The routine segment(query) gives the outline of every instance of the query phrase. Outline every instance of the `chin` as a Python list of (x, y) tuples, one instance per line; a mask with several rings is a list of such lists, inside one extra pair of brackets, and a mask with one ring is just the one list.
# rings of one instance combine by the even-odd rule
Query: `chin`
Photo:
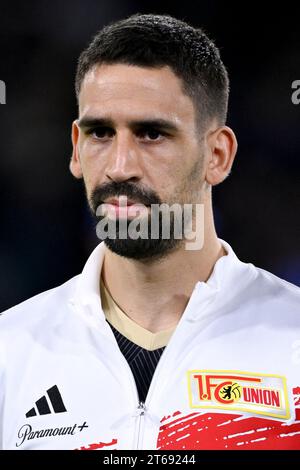
[(140, 238), (136, 240), (130, 239), (110, 239), (108, 238), (104, 240), (106, 247), (117, 255), (130, 259), (145, 261), (148, 260), (157, 260), (166, 257), (178, 248), (182, 241), (181, 239), (142, 239)]

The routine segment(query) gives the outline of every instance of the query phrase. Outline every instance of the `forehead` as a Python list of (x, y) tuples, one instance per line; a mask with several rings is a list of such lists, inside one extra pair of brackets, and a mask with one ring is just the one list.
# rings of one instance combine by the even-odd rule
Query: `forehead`
[(149, 116), (164, 117), (178, 121), (194, 119), (194, 108), (192, 100), (183, 91), (181, 81), (168, 66), (160, 68), (149, 68), (119, 64), (97, 66), (91, 69), (84, 78), (79, 96), (79, 107), (80, 115), (114, 114), (114, 116), (133, 118)]

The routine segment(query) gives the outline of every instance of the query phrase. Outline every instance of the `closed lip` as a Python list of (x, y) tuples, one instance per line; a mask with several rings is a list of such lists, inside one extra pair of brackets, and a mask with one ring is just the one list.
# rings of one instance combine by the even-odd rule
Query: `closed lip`
[(122, 196), (119, 198), (110, 198), (104, 201), (104, 203), (122, 207), (129, 206), (136, 204), (143, 205), (140, 203), (136, 202), (129, 199), (124, 196), (122, 198)]

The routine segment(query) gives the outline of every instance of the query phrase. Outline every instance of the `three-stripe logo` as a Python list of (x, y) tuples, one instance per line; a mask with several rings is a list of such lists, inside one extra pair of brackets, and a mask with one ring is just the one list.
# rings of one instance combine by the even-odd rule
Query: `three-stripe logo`
[[(64, 404), (60, 393), (57, 386), (55, 385), (47, 390), (47, 395), (43, 396), (35, 402), (36, 407), (31, 408), (26, 414), (27, 418), (39, 415), (51, 414), (54, 410), (54, 413), (61, 413), (67, 411)], [(52, 406), (53, 411), (50, 408), (48, 400), (49, 400)]]

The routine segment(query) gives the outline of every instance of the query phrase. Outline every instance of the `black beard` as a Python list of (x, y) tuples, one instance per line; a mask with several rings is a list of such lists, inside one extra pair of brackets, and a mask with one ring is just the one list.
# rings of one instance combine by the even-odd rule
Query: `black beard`
[[(106, 237), (104, 241), (106, 246), (113, 252), (119, 255), (130, 259), (141, 260), (155, 260), (163, 258), (172, 252), (182, 243), (182, 239), (174, 239), (174, 218), (172, 213), (170, 220), (170, 238), (167, 239), (162, 237), (162, 217), (159, 213), (159, 228), (158, 239), (151, 239), (151, 235), (149, 232), (149, 228), (151, 228), (151, 217), (149, 214), (148, 218), (148, 238), (143, 238), (131, 239), (128, 233), (128, 227), (131, 221), (127, 220), (127, 236), (125, 239), (119, 238), (119, 219), (116, 220), (116, 238)], [(117, 183), (113, 182), (109, 182), (102, 185), (97, 188), (92, 192), (89, 204), (93, 215), (98, 221), (104, 218), (95, 216), (97, 209), (108, 197), (116, 197), (122, 195), (126, 196), (130, 199), (148, 206), (152, 204), (162, 204), (161, 200), (153, 191), (139, 187), (134, 184), (126, 182)]]
[(127, 221), (127, 236), (126, 238), (120, 238), (119, 223), (118, 218), (116, 221), (116, 238), (111, 238), (107, 237), (104, 241), (106, 246), (113, 252), (126, 258), (144, 261), (149, 260), (158, 261), (156, 260), (164, 258), (169, 254), (175, 250), (183, 240), (174, 238), (174, 221), (173, 216), (170, 221), (170, 238), (163, 238), (162, 227), (162, 219), (160, 213), (159, 220), (159, 229), (158, 238), (151, 238), (151, 218), (148, 216), (148, 225), (147, 238), (140, 238), (134, 239), (130, 238), (130, 234), (128, 232), (128, 228), (131, 221)]

